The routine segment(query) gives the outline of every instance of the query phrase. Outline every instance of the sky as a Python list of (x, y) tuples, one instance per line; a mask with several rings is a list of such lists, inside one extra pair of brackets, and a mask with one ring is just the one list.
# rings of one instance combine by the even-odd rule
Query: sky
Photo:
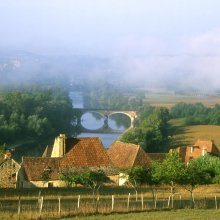
[(103, 57), (110, 58), (117, 69), (125, 74), (130, 81), (144, 78), (154, 85), (159, 81), (173, 83), (178, 82), (183, 86), (188, 84), (206, 88), (209, 84), (212, 88), (218, 88), (220, 84), (218, 77), (220, 69), (220, 0), (214, 0), (94, 0), (6, 0), (0, 0), (0, 52), (4, 50), (23, 50), (39, 54), (68, 54)]

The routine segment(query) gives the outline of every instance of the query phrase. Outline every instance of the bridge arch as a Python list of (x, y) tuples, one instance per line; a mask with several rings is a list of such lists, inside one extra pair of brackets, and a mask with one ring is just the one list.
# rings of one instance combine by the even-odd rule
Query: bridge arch
[(128, 112), (120, 111), (115, 111), (113, 112), (112, 112), (108, 114), (108, 118), (113, 115), (120, 114), (128, 116), (128, 117), (130, 120), (130, 127), (128, 128), (133, 128), (134, 126), (134, 121), (135, 117), (134, 117), (130, 114)]
[[(87, 111), (82, 113), (80, 117), (80, 125), (82, 129), (82, 130), (89, 131), (94, 131), (99, 130), (103, 128), (103, 126), (104, 122), (102, 122), (103, 124), (102, 123), (99, 127), (92, 129), (90, 129), (88, 125), (88, 127), (85, 126), (83, 122), (84, 120), (83, 121), (83, 116), (87, 115), (85, 114), (90, 114), (96, 119), (97, 119), (96, 116), (98, 115), (101, 117), (99, 118), (100, 120), (103, 119), (103, 121), (105, 121), (105, 117), (106, 119), (105, 115), (98, 111), (90, 110), (92, 111)], [(95, 112), (95, 116), (94, 114)]]
[[(131, 122), (129, 129), (134, 127), (134, 121), (137, 116), (137, 112), (135, 111), (130, 111), (112, 110), (88, 109), (77, 109), (78, 113), (78, 119), (77, 124), (86, 132), (99, 132), (101, 133), (106, 131), (115, 133), (114, 132), (114, 129), (111, 129), (108, 124), (108, 120), (110, 116), (117, 114), (121, 114), (125, 115), (129, 117)], [(104, 124), (100, 129), (96, 129), (92, 130), (85, 128), (82, 124), (82, 116), (87, 113), (96, 113), (100, 115), (104, 118)], [(115, 130), (115, 132), (119, 132), (117, 131)]]

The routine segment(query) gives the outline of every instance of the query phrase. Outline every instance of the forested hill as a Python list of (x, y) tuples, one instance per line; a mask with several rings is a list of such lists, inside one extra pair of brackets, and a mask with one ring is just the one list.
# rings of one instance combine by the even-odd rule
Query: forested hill
[(19, 140), (24, 140), (29, 138), (38, 139), (45, 139), (58, 134), (62, 132), (69, 133), (72, 127), (71, 122), (74, 118), (72, 104), (67, 91), (59, 88), (48, 89), (40, 88), (33, 88), (31, 89), (26, 89), (14, 91), (2, 91), (0, 94), (0, 143), (13, 143)]

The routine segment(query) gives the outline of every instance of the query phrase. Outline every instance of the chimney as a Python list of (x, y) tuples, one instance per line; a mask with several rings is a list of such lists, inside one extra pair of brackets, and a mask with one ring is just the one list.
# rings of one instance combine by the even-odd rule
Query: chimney
[(59, 147), (60, 145), (59, 149), (60, 153), (59, 153), (61, 157), (65, 155), (65, 146), (66, 148), (65, 143), (65, 138), (66, 138), (65, 134), (60, 134), (59, 137)]
[(51, 155), (51, 157), (63, 157), (65, 154), (65, 150), (66, 146), (65, 142), (66, 136), (65, 134), (60, 134), (57, 138), (56, 136), (54, 143)]

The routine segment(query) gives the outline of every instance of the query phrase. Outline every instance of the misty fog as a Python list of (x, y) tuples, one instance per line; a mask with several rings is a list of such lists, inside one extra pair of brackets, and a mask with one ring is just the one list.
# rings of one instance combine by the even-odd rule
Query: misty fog
[(165, 88), (186, 90), (193, 89), (204, 91), (210, 91), (219, 90), (220, 86), (219, 74), (220, 70), (220, 0), (196, 0), (192, 1), (162, 0), (149, 1), (141, 0), (84, 0), (80, 1), (60, 0), (41, 0), (37, 1), (19, 0), (0, 1), (0, 28), (1, 32), (0, 43), (0, 85), (31, 83), (39, 83), (52, 80), (55, 84), (61, 81), (68, 83), (86, 80), (105, 80), (114, 83), (144, 88)]

